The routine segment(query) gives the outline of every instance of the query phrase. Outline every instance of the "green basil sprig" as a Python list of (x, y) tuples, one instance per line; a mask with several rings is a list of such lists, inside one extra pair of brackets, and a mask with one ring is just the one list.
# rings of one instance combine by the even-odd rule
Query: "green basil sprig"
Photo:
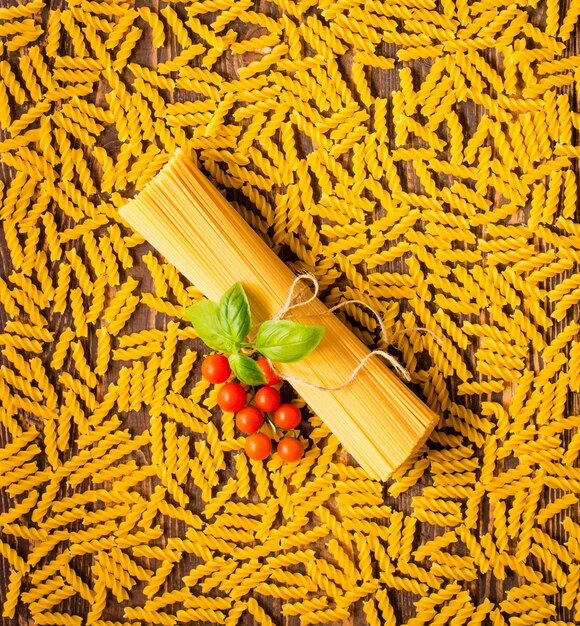
[(246, 355), (239, 353), (234, 353), (229, 355), (228, 359), (232, 370), (240, 381), (252, 385), (263, 384), (265, 381), (264, 373), (253, 359)]
[(267, 320), (261, 324), (258, 330), (255, 343), (256, 350), (271, 360), (286, 363), (296, 362), (305, 358), (317, 347), (325, 331), (325, 327), (319, 326), (304, 325), (288, 320)]
[(224, 294), (219, 303), (208, 301), (204, 301), (193, 304), (185, 310), (186, 315), (193, 325), (200, 339), (212, 349), (227, 354), (231, 369), (240, 381), (251, 385), (262, 384), (266, 382), (262, 371), (254, 360), (240, 351), (244, 349), (254, 350), (274, 361), (285, 363), (295, 362), (306, 358), (318, 346), (326, 330), (323, 326), (305, 325), (288, 320), (267, 320), (260, 325), (254, 343), (245, 342), (251, 327), (251, 313), (247, 296), (241, 284), (237, 282)]

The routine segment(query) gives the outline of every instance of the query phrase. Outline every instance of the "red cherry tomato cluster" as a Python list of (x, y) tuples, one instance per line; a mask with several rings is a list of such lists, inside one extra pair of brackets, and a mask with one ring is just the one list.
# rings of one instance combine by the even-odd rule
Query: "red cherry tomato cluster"
[[(248, 391), (239, 382), (225, 382), (231, 377), (231, 370), (227, 357), (220, 354), (213, 354), (206, 357), (202, 364), (202, 374), (205, 379), (214, 384), (223, 384), (217, 394), (217, 402), (222, 411), (236, 413), (235, 421), (237, 429), (248, 435), (244, 448), (248, 457), (255, 460), (264, 460), (271, 454), (273, 446), (271, 438), (266, 434), (260, 431), (265, 421), (264, 413), (273, 413), (273, 422), (276, 427), (283, 430), (292, 430), (298, 427), (301, 421), (301, 410), (292, 403), (281, 403), (280, 391), (275, 387), (281, 380), (272, 369), (268, 360), (264, 356), (256, 361), (263, 373), (266, 380), (265, 385), (258, 388), (253, 397), (253, 404), (248, 404)], [(284, 461), (295, 462), (302, 458), (304, 451), (304, 445), (298, 438), (285, 436), (277, 443), (277, 452)]]
[[(264, 460), (272, 452), (272, 441), (265, 433), (258, 432), (264, 422), (264, 416), (263, 412), (268, 413), (274, 412), (274, 423), (276, 427), (286, 430), (291, 430), (297, 427), (301, 421), (301, 411), (294, 405), (289, 403), (281, 404), (280, 392), (273, 387), (265, 386), (258, 389), (254, 397), (255, 406), (250, 405), (243, 408), (236, 414), (236, 424), (239, 430), (249, 435), (245, 444), (245, 452), (249, 458), (257, 460)], [(296, 462), (304, 455), (304, 447), (301, 441), (293, 437), (285, 436), (277, 443), (277, 452), (282, 459), (288, 462)]]

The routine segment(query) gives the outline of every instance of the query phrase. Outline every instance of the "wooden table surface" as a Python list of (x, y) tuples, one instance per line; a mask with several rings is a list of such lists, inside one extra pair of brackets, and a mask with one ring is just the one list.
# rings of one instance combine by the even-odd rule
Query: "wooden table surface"
[[(180, 47), (173, 32), (164, 46), (155, 49), (145, 38), (132, 53), (131, 61), (150, 68), (175, 57)], [(505, 597), (505, 591), (521, 580), (512, 574), (505, 580), (499, 580), (491, 572), (468, 584), (473, 598), (482, 602), (487, 598), (497, 602)], [(149, 309), (139, 309), (124, 332), (133, 332), (149, 328), (165, 328), (172, 317)], [(384, 490), (385, 503), (400, 511), (412, 512), (413, 499), (431, 480), (426, 477), (417, 486), (396, 498), (389, 494), (387, 484)], [(400, 86), (397, 72), (373, 71), (373, 87), (380, 96), (387, 97)], [(400, 624), (414, 615), (414, 602), (418, 599), (407, 592), (393, 592), (391, 598)], [(242, 57), (224, 56), (212, 69), (228, 79), (235, 79), (239, 68), (235, 62)], [(140, 288), (144, 293), (154, 289), (150, 272), (142, 262), (137, 262), (130, 274), (141, 282)], [(562, 544), (567, 536), (562, 527), (563, 514), (553, 517), (545, 526), (546, 532)], [(60, 611), (78, 615), (86, 614), (87, 604), (77, 595), (58, 606)], [(22, 603), (17, 608), (16, 617), (2, 617), (2, 625), (7, 626), (11, 624), (29, 625), (34, 624)], [(299, 623), (295, 617), (279, 617), (280, 601), (273, 600), (261, 603), (279, 623), (293, 625)], [(8, 246), (5, 237), (0, 237), (1, 277), (7, 277), (12, 270)], [(121, 144), (110, 126), (100, 143), (112, 156), (118, 152)], [(70, 310), (62, 314), (56, 313), (49, 320), (50, 328), (58, 332), (72, 324)], [(4, 597), (12, 569), (5, 559), (0, 559), (0, 596)], [(130, 417), (132, 427), (138, 432), (148, 428), (149, 415), (143, 411)], [(119, 363), (99, 383), (97, 394), (101, 399), (110, 382), (116, 379), (120, 367)], [(65, 0), (48, 0), (40, 15), (46, 21), (50, 11), (67, 8)], [(465, 107), (464, 127), (474, 130), (481, 112)], [(255, 25), (236, 23), (240, 40), (248, 38), (261, 31)], [(352, 618), (344, 622), (359, 626), (366, 623), (361, 602), (354, 605)], [(108, 606), (105, 618), (122, 620), (123, 616), (123, 605), (113, 603)], [(90, 581), (92, 561), (88, 556), (76, 571), (83, 580)], [(165, 531), (171, 536), (178, 536), (185, 531), (186, 525), (172, 519)], [(580, 38), (577, 31), (568, 44), (567, 53), (570, 57), (580, 53)], [(561, 599), (556, 600), (559, 620), (574, 621), (573, 612), (562, 606)], [(424, 524), (420, 544), (441, 533), (437, 527)], [(424, 62), (424, 73), (421, 77), (421, 63), (414, 62), (415, 79), (420, 83), (430, 69), (432, 58)], [(227, 189), (228, 199), (251, 208), (251, 204), (243, 194)], [(487, 508), (482, 514), (478, 530), (481, 534), (492, 521), (493, 511)], [(74, 56), (77, 52), (67, 37), (61, 43), (58, 54)], [(578, 92), (574, 85), (562, 87), (561, 92), (569, 94), (574, 105), (574, 110), (578, 112)], [(580, 413), (578, 394), (568, 402), (566, 413), (572, 415)], [(272, 13), (272, 4), (259, 0), (255, 5), (255, 10), (267, 14)], [(1, 178), (5, 181), (13, 180), (13, 170), (2, 163), (0, 167)], [(97, 342), (94, 334), (89, 338), (88, 349), (91, 359), (96, 358)], [(403, 260), (389, 264), (389, 272), (408, 271)], [(502, 65), (492, 50), (487, 50), (484, 55), (493, 67)], [(3, 490), (0, 496), (0, 511), (9, 509), (11, 500)], [(4, 446), (11, 439), (6, 427), (0, 427), (0, 446)], [(478, 414), (481, 408), (476, 394), (469, 399), (469, 408)], [(176, 90), (172, 95), (173, 101), (188, 100), (190, 96), (184, 91)], [(165, 5), (159, 1), (138, 2), (138, 6), (149, 6), (157, 10)], [(406, 161), (400, 165), (409, 177), (415, 176), (411, 162)], [(94, 103), (106, 107), (105, 92), (98, 91)], [(9, 317), (4, 308), (0, 307), (0, 327), (4, 327)], [(535, 11), (530, 10), (533, 20), (541, 23), (543, 7)], [(203, 353), (205, 349), (198, 341), (191, 341), (186, 345)], [(198, 495), (193, 495), (191, 510), (203, 507)], [(151, 249), (143, 243), (135, 251), (136, 258)], [(261, 58), (262, 54), (244, 56), (244, 64)], [(288, 262), (294, 259), (293, 253), (287, 248), (281, 251)], [(567, 0), (560, 5), (560, 14), (564, 15), (571, 1)], [(0, 6), (9, 7), (15, 4), (10, 0), (0, 0)], [(307, 138), (302, 147), (306, 154), (312, 149)], [(5, 53), (5, 58), (15, 65), (14, 53)], [(9, 138), (10, 134), (4, 128), (0, 133), (1, 140)], [(71, 226), (74, 222), (66, 217), (60, 227)], [(347, 454), (341, 451), (336, 458), (347, 461)], [(503, 394), (504, 405), (509, 405), (509, 392)], [(143, 482), (144, 487), (153, 489), (154, 481)], [(456, 389), (451, 389), (451, 400), (457, 400)], [(349, 54), (343, 60), (348, 75)], [(199, 359), (195, 371), (195, 377), (199, 377)], [(254, 618), (246, 617), (244, 623), (251, 624)], [(578, 161), (574, 160), (574, 169), (578, 173)], [(68, 496), (75, 492), (69, 488)], [(30, 421), (38, 420), (31, 415)], [(417, 384), (416, 391), (422, 393)], [(12, 542), (15, 547), (21, 544)]]

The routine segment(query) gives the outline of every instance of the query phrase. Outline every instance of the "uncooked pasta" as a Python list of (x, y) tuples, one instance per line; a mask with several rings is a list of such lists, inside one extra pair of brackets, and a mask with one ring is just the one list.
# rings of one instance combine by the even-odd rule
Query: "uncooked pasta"
[[(284, 266), (183, 152), (179, 152), (134, 200), (120, 210), (121, 216), (146, 238), (210, 299), (217, 300), (235, 281), (240, 281), (249, 295), (255, 324), (271, 318), (284, 306), (294, 282), (293, 272)], [(378, 361), (367, 361), (354, 380), (344, 388), (339, 389), (368, 353), (352, 333), (317, 300), (300, 308), (293, 316), (298, 320), (311, 318), (325, 327), (326, 333), (322, 343), (309, 358), (299, 364), (280, 366), (283, 375), (291, 376), (293, 386), (327, 424), (370, 475), (385, 480), (425, 439), (439, 418)], [(317, 389), (314, 385), (318, 386), (337, 390)], [(158, 272), (152, 272), (155, 281)]]
[[(579, 0), (520, 2), (445, 0), (182, 0), (174, 2), (20, 0), (0, 6), (0, 215), (2, 262), (0, 273), (0, 511), (1, 609), (6, 622), (81, 626), (157, 625), (342, 622), (415, 626), (437, 624), (570, 626), (580, 623), (580, 522), (579, 517), (580, 393), (578, 171)], [(229, 200), (257, 242), (296, 273), (311, 272), (320, 284), (320, 300), (327, 308), (355, 299), (336, 314), (363, 345), (389, 351), (410, 372), (412, 393), (440, 417), (429, 438), (383, 484), (354, 461), (320, 415), (303, 405), (305, 456), (292, 466), (275, 454), (265, 461), (246, 460), (233, 413), (216, 411), (217, 389), (200, 376), (199, 365), (207, 353), (183, 313), (203, 293), (180, 272), (180, 261), (158, 254), (119, 214), (119, 209), (144, 189), (180, 148), (190, 154), (213, 188)], [(268, 301), (273, 285), (264, 285), (261, 298), (270, 317), (282, 304)], [(394, 440), (378, 453), (372, 440), (373, 457), (406, 445)], [(232, 283), (214, 273), (218, 295)], [(381, 313), (387, 340), (367, 305)]]

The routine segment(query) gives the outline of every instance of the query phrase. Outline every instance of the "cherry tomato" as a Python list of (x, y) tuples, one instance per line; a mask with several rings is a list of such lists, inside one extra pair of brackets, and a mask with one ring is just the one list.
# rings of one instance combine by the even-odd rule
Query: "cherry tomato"
[(256, 391), (254, 399), (256, 406), (266, 412), (275, 411), (280, 405), (280, 393), (276, 388), (268, 386), (264, 386)]
[(266, 357), (262, 357), (256, 361), (256, 362), (262, 371), (266, 380), (266, 385), (271, 386), (276, 384), (281, 381), (280, 377), (274, 372), (270, 363)]
[(205, 379), (212, 383), (217, 384), (225, 382), (229, 377), (231, 373), (231, 369), (227, 357), (220, 354), (213, 354), (207, 356), (204, 360), (201, 367), (202, 375)]
[(218, 404), (223, 411), (234, 412), (240, 411), (245, 406), (247, 398), (246, 391), (243, 386), (235, 382), (230, 382), (222, 386), (219, 390), (217, 396), (217, 400)]
[(274, 418), (275, 425), (280, 428), (290, 430), (296, 428), (301, 422), (301, 410), (293, 404), (289, 403), (286, 403), (279, 406), (279, 408), (275, 411)]
[(264, 421), (262, 412), (254, 406), (246, 406), (237, 413), (235, 420), (237, 428), (242, 432), (248, 434), (254, 433), (260, 429)]
[(245, 451), (248, 457), (255, 460), (263, 460), (272, 452), (272, 443), (270, 438), (263, 433), (259, 433), (254, 433), (247, 437), (245, 444)]
[(302, 458), (304, 451), (304, 446), (300, 440), (290, 437), (284, 437), (278, 442), (277, 451), (282, 459), (288, 462), (295, 462)]

